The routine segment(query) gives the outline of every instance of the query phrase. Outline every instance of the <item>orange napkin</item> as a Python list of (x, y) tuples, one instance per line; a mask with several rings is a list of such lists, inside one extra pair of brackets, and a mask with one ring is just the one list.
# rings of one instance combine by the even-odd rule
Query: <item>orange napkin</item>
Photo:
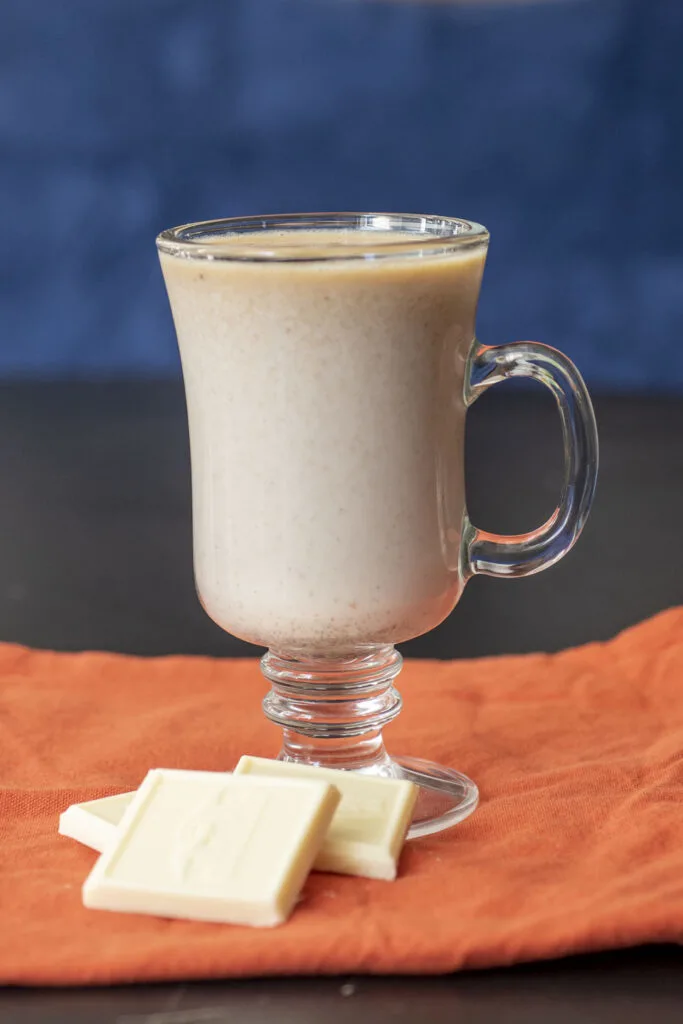
[(255, 661), (173, 657), (150, 660), (96, 653), (58, 654), (0, 645), (0, 848), (0, 982), (58, 985), (296, 973), (446, 972), (654, 941), (678, 941), (683, 935), (683, 608), (668, 611), (603, 645), (592, 645), (551, 656), (541, 654), (460, 662), (408, 661), (400, 680), (406, 709), (386, 734), (391, 750), (430, 757), (466, 771), (480, 784), (482, 804), (470, 820), (448, 832), (407, 844), (396, 883), (313, 873), (306, 886), (304, 900), (286, 926), (268, 931), (84, 910), (79, 890), (97, 855), (56, 833), (58, 815), (68, 804), (136, 787), (150, 766), (229, 770), (243, 752), (274, 757), (278, 749), (278, 731), (264, 720), (259, 704), (265, 686)]

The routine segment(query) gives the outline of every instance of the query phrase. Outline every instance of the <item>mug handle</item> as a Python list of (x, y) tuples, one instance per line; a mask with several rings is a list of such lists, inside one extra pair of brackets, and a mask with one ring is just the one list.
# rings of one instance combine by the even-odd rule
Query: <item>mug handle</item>
[(551, 347), (535, 342), (518, 342), (495, 347), (475, 344), (469, 360), (466, 376), (465, 400), (468, 407), (492, 384), (514, 377), (529, 377), (540, 381), (550, 389), (556, 401), (561, 420), (565, 466), (563, 484), (559, 504), (548, 520), (536, 530), (519, 535), (500, 535), (477, 529), (466, 517), (463, 533), (464, 570), (466, 578), (475, 574), (495, 576), (518, 577), (534, 574), (554, 564), (571, 549), (581, 533), (591, 507), (596, 485), (598, 465), (598, 438), (594, 412), (586, 386), (578, 370), (566, 356)]

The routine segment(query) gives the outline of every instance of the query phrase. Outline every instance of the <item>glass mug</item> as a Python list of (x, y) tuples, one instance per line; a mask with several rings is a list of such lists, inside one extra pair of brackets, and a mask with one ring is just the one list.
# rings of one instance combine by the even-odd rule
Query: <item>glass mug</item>
[[(263, 702), (266, 715), (284, 730), (281, 758), (304, 763), (405, 777), (422, 787), (410, 836), (439, 831), (465, 818), (477, 806), (476, 784), (457, 771), (419, 759), (388, 757), (381, 731), (400, 711), (401, 699), (393, 684), (402, 664), (394, 645), (433, 629), (452, 611), (471, 575), (525, 576), (552, 565), (574, 545), (589, 513), (597, 475), (597, 432), (591, 402), (581, 375), (565, 355), (531, 341), (488, 348), (475, 339), (475, 316), (489, 236), (480, 224), (439, 216), (348, 213), (251, 217), (186, 225), (162, 232), (157, 243), (181, 353), (190, 431), (195, 575), (199, 595), (206, 612), (229, 633), (267, 648), (261, 667), (272, 688)], [(465, 410), (494, 382), (521, 376), (541, 380), (556, 398), (564, 436), (565, 472), (558, 508), (543, 526), (525, 535), (501, 536), (476, 529), (467, 516), (464, 485)]]

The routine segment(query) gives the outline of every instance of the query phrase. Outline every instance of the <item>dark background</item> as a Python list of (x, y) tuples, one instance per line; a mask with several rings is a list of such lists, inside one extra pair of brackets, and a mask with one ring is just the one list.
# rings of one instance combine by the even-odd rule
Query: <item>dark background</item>
[(598, 391), (683, 391), (683, 5), (675, 0), (472, 0), (468, 3), (361, 0), (0, 0), (0, 309), (0, 377), (174, 376), (179, 372), (173, 333), (153, 244), (157, 231), (175, 224), (212, 217), (293, 210), (372, 209), (450, 214), (481, 221), (493, 234), (479, 320), (480, 337), (490, 344), (531, 336), (566, 350)]
[[(492, 344), (529, 336), (556, 345), (576, 360), (595, 396), (602, 446), (599, 490), (589, 525), (575, 551), (550, 572), (522, 582), (474, 579), (455, 614), (436, 631), (405, 646), (406, 654), (447, 657), (547, 649), (601, 639), (683, 598), (680, 530), (683, 509), (683, 4), (670, 0), (421, 0), (0, 0), (0, 544), (0, 639), (63, 649), (94, 647), (145, 654), (254, 652), (218, 629), (199, 608), (192, 582), (189, 463), (179, 359), (154, 245), (157, 231), (188, 220), (268, 211), (360, 208), (434, 212), (473, 217), (493, 233), (479, 316), (479, 337)], [(560, 426), (547, 393), (506, 384), (487, 395), (468, 416), (468, 500), (472, 519), (484, 529), (519, 533), (538, 525), (555, 507), (561, 478)]]

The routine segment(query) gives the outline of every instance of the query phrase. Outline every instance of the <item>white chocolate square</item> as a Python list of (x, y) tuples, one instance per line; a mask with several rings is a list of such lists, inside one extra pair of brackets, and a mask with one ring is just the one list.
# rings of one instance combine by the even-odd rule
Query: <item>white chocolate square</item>
[(83, 886), (83, 902), (86, 907), (268, 927), (285, 921), (291, 911), (318, 852), (340, 799), (338, 791), (326, 781), (239, 777), (223, 773), (155, 769), (150, 771), (123, 815), (115, 842), (106, 848)]
[(363, 876), (376, 879), (392, 880), (396, 877), (398, 861), (418, 794), (418, 787), (407, 781), (253, 757), (245, 755), (240, 759), (234, 773), (235, 777), (256, 776), (285, 779), (308, 779), (328, 782), (339, 789), (342, 799), (314, 865), (316, 870)]
[(110, 843), (116, 840), (119, 824), (126, 809), (135, 795), (134, 791), (72, 805), (60, 814), (58, 833), (73, 839), (100, 852), (104, 851)]

